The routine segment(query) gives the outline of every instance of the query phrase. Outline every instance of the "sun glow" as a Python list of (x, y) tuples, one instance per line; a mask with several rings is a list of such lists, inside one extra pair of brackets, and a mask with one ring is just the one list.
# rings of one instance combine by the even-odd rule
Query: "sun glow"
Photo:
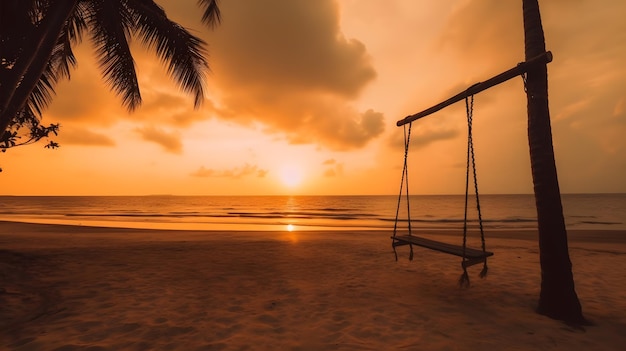
[(302, 170), (294, 166), (284, 166), (280, 171), (280, 178), (283, 184), (288, 187), (292, 188), (300, 185), (303, 179), (303, 175)]

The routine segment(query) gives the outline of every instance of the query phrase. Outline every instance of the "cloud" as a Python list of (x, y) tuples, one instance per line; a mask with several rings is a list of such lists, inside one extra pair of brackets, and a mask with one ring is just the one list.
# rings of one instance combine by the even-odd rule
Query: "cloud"
[(460, 135), (460, 131), (458, 129), (448, 128), (440, 128), (442, 129), (434, 128), (425, 128), (416, 132), (412, 137), (412, 146), (415, 148), (421, 148), (426, 146), (437, 141), (453, 139)]
[(103, 134), (93, 132), (87, 129), (71, 127), (69, 128), (62, 127), (58, 139), (59, 143), (64, 144), (71, 145), (94, 146), (114, 146), (116, 145), (113, 139)]
[(78, 69), (72, 71), (71, 81), (63, 80), (54, 88), (57, 93), (48, 109), (44, 113), (44, 117), (52, 122), (58, 121), (74, 124), (85, 124), (110, 125), (114, 123), (127, 113), (121, 106), (121, 100), (105, 87), (99, 71), (94, 61), (94, 56), (90, 46), (83, 44), (74, 49), (78, 62)]
[(195, 110), (192, 108), (192, 104), (187, 97), (181, 95), (175, 92), (154, 90), (150, 87), (141, 91), (144, 98), (144, 102), (140, 109), (128, 115), (129, 120), (159, 122), (168, 125), (180, 127), (187, 127), (198, 121), (206, 120), (211, 117), (211, 112), (214, 108), (211, 100), (205, 100), (201, 109)]
[(463, 62), (472, 66), (479, 64), (489, 67), (498, 62), (519, 62), (523, 57), (524, 51), (523, 47), (522, 10), (521, 2), (515, 1), (487, 0), (470, 0), (461, 2), (451, 13), (442, 32), (438, 42), (439, 48), (451, 49), (462, 54)]
[(342, 175), (344, 170), (344, 166), (343, 163), (339, 163), (334, 159), (329, 159), (322, 162), (322, 164), (325, 168), (323, 173), (325, 177), (333, 177)]
[(291, 143), (318, 143), (334, 149), (342, 150), (360, 147), (383, 132), (383, 114), (374, 111), (358, 112), (349, 103), (377, 76), (364, 45), (358, 40), (345, 38), (340, 30), (338, 6), (334, 1), (280, 0), (257, 1), (253, 0), (223, 2), (224, 23), (207, 39), (211, 44), (213, 74), (210, 81), (219, 88), (220, 104), (224, 108), (217, 113), (223, 118), (241, 123), (260, 122), (267, 126), (266, 132), (284, 134)]
[(190, 128), (194, 123), (208, 120), (217, 114), (227, 115), (227, 112), (219, 109), (210, 98), (205, 99), (202, 106), (198, 109), (193, 109), (193, 103), (190, 98), (182, 95), (178, 92), (153, 90), (152, 88), (142, 89), (142, 96), (144, 96), (144, 102), (142, 106), (132, 113), (126, 113), (122, 115), (124, 119), (143, 122), (149, 121), (153, 123), (157, 122), (164, 125), (180, 128)]
[[(265, 132), (283, 136), (292, 143), (313, 143), (337, 150), (344, 150), (362, 147), (383, 132), (383, 114), (373, 111), (359, 111), (350, 105), (376, 77), (376, 72), (366, 48), (362, 41), (344, 36), (340, 27), (339, 7), (334, 0), (249, 0), (227, 1), (220, 3), (224, 19), (223, 23), (212, 32), (200, 24), (197, 3), (170, 1), (162, 2), (169, 16), (209, 42), (211, 73), (208, 77), (207, 98), (200, 110), (193, 110), (191, 98), (178, 90), (153, 52), (142, 48), (136, 43), (132, 45), (143, 101), (142, 106), (131, 114), (121, 107), (120, 99), (105, 86), (95, 60), (91, 45), (83, 44), (75, 49), (79, 62), (79, 69), (73, 73), (71, 82), (62, 84), (48, 114), (52, 120), (82, 124), (112, 125), (121, 120), (148, 121), (161, 125), (188, 128), (196, 122), (216, 117), (244, 125), (260, 123), (265, 126)], [(180, 152), (170, 145), (165, 147), (168, 151)]]
[(331, 0), (312, 1), (306, 0), (269, 0), (260, 2), (255, 0), (241, 0), (222, 3), (225, 20), (211, 37), (211, 46), (214, 53), (213, 60), (220, 67), (215, 69), (215, 78), (232, 87), (263, 90), (274, 89), (284, 90), (299, 89), (328, 92), (352, 97), (356, 96), (363, 86), (376, 76), (363, 44), (355, 39), (346, 39), (340, 31), (338, 6)]
[(144, 140), (148, 141), (153, 142), (159, 145), (167, 152), (177, 154), (182, 154), (182, 143), (180, 137), (177, 133), (169, 133), (157, 128), (150, 126), (147, 127), (134, 129), (139, 133)]
[(194, 177), (207, 178), (229, 178), (238, 179), (247, 176), (255, 176), (259, 178), (264, 178), (269, 171), (263, 169), (259, 169), (257, 165), (251, 165), (247, 163), (241, 167), (237, 167), (229, 169), (218, 170), (214, 169), (208, 169), (202, 166), (197, 170), (189, 174)]
[[(411, 130), (410, 141), (410, 149), (417, 149), (425, 147), (435, 142), (449, 140), (456, 138), (461, 134), (461, 132), (458, 126), (447, 122), (444, 120), (440, 122), (435, 121), (427, 124), (422, 124), (418, 126), (414, 126)], [(404, 150), (404, 134), (401, 130), (392, 134), (389, 139), (389, 144), (392, 148)]]
[(321, 104), (307, 106), (303, 103), (298, 106), (293, 106), (284, 112), (292, 115), (302, 113), (304, 118), (299, 124), (293, 125), (295, 121), (277, 119), (273, 121), (273, 128), (282, 130), (291, 129), (291, 133), (286, 134), (288, 141), (293, 144), (301, 144), (318, 142), (334, 150), (347, 150), (364, 146), (370, 140), (381, 134), (384, 130), (384, 116), (380, 113), (370, 110), (360, 114), (350, 108), (341, 109), (331, 104), (325, 106)]

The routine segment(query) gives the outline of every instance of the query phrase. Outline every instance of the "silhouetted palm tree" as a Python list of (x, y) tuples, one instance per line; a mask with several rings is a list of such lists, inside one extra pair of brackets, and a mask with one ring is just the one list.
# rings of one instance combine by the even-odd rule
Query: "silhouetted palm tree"
[[(70, 78), (70, 69), (77, 64), (71, 48), (79, 42), (85, 32), (89, 33), (95, 48), (98, 62), (106, 82), (122, 99), (123, 106), (132, 111), (141, 104), (141, 96), (132, 55), (129, 48), (129, 39), (134, 36), (139, 38), (142, 43), (155, 51), (158, 57), (166, 64), (168, 72), (182, 90), (193, 95), (196, 108), (201, 103), (204, 93), (205, 72), (208, 68), (203, 41), (178, 24), (168, 19), (163, 9), (151, 0), (2, 0), (0, 11), (0, 140), (7, 129), (16, 129), (25, 124), (37, 124), (42, 111), (51, 101), (56, 83), (63, 77)], [(212, 27), (221, 21), (217, 0), (198, 0), (203, 10), (203, 22)]]
[[(532, 173), (536, 203), (538, 222), (541, 274), (541, 290), (537, 312), (553, 318), (577, 324), (587, 323), (582, 313), (582, 308), (575, 290), (571, 263), (568, 250), (567, 234), (563, 214), (553, 148), (548, 102), (547, 71), (546, 65), (538, 65), (527, 72), (528, 131)], [(525, 55), (527, 60), (545, 52), (545, 40), (537, 0), (523, 0), (523, 8), (525, 39)]]

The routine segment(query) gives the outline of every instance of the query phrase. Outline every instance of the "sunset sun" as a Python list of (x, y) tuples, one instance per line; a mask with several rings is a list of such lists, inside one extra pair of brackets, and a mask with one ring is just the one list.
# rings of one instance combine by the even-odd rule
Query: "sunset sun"
[(291, 188), (295, 187), (301, 184), (303, 177), (302, 170), (295, 166), (289, 165), (290, 166), (285, 166), (280, 169), (279, 177), (282, 183), (286, 186)]

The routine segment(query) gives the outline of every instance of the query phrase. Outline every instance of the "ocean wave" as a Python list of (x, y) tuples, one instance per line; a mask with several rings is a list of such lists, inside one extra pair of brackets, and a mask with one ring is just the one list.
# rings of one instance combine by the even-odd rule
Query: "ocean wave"
[[(125, 222), (148, 223), (174, 225), (178, 223), (190, 224), (235, 223), (252, 223), (260, 225), (285, 225), (342, 227), (349, 228), (362, 227), (393, 228), (397, 215), (397, 196), (257, 196), (243, 197), (183, 196), (153, 197), (139, 196), (117, 197), (86, 196), (82, 197), (0, 197), (0, 216), (8, 220), (32, 218), (41, 221), (51, 219), (77, 223), (93, 222), (97, 221), (118, 223)], [(566, 225), (579, 229), (616, 229), (626, 228), (626, 195), (591, 195), (579, 196), (563, 196)], [(538, 225), (532, 195), (488, 195), (483, 198), (482, 224), (488, 228), (532, 228)], [(463, 196), (450, 195), (446, 196), (411, 196), (417, 200), (411, 208), (410, 218), (412, 226), (431, 228), (458, 228), (463, 226)], [(408, 220), (406, 212), (399, 212), (398, 226), (407, 226)], [(467, 225), (475, 228), (478, 224), (476, 214), (472, 212)]]

